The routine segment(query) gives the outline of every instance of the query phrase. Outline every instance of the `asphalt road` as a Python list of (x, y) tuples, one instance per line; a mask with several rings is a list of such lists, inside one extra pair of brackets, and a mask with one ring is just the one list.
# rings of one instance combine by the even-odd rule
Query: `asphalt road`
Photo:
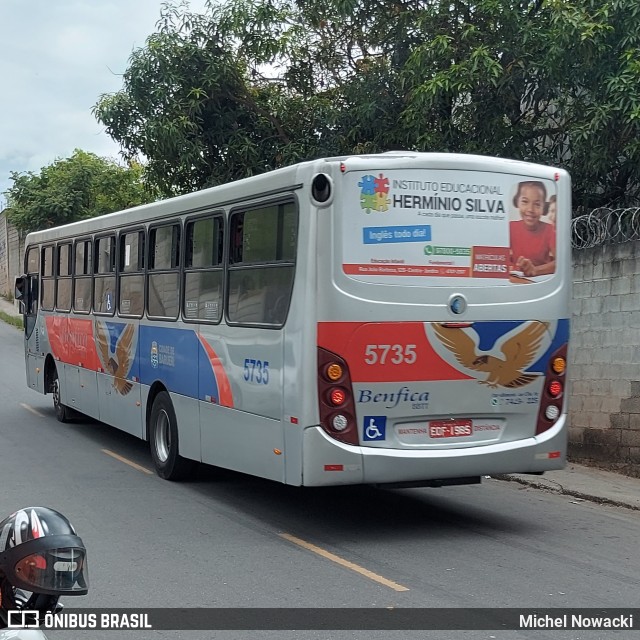
[[(369, 487), (298, 489), (208, 467), (200, 468), (193, 481), (172, 484), (153, 475), (147, 444), (89, 419), (66, 425), (56, 422), (50, 399), (26, 388), (21, 332), (0, 321), (0, 514), (4, 517), (19, 507), (40, 504), (56, 508), (70, 518), (88, 548), (91, 590), (86, 597), (63, 599), (67, 607), (376, 607), (594, 607), (598, 608), (637, 607), (640, 590), (640, 512), (572, 500), (571, 496), (553, 495), (514, 483), (488, 479), (481, 485), (438, 489), (382, 490)], [(637, 632), (536, 631), (372, 631), (212, 631), (46, 632), (50, 638), (103, 640), (120, 637), (145, 639), (266, 638), (316, 639), (335, 638), (534, 638), (538, 640), (553, 638), (638, 638)]]

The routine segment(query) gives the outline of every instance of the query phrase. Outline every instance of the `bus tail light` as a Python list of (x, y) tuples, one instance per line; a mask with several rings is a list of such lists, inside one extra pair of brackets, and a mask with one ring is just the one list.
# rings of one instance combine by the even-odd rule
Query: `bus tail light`
[(359, 445), (353, 390), (348, 367), (344, 359), (318, 346), (318, 392), (320, 423), (325, 432), (333, 438), (349, 444)]
[(335, 388), (330, 391), (329, 398), (331, 403), (335, 406), (343, 405), (347, 397), (347, 394), (344, 389), (339, 388)]
[(554, 373), (560, 375), (564, 373), (566, 366), (566, 359), (560, 356), (552, 358), (552, 363), (551, 367)]
[(564, 393), (566, 382), (565, 376), (566, 372), (567, 344), (565, 344), (552, 355), (549, 361), (546, 373), (546, 380), (541, 399), (537, 422), (536, 435), (540, 434), (551, 428), (561, 414)]
[(557, 420), (560, 414), (560, 409), (555, 405), (548, 405), (545, 410), (545, 416), (548, 420), (553, 421)]
[(345, 430), (348, 426), (348, 419), (345, 415), (341, 414), (336, 414), (332, 419), (332, 425), (335, 430), (341, 432)]
[(340, 379), (343, 375), (343, 369), (337, 362), (333, 362), (327, 366), (325, 370), (327, 376), (333, 383)]
[(549, 383), (548, 388), (549, 395), (553, 398), (558, 398), (562, 393), (563, 388), (562, 383), (557, 380), (554, 380)]

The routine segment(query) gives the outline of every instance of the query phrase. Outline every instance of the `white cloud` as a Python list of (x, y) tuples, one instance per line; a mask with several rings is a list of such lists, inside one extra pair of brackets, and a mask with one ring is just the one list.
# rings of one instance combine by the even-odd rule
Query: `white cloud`
[[(91, 110), (102, 94), (118, 91), (122, 86), (122, 75), (126, 69), (131, 52), (144, 45), (147, 37), (154, 32), (163, 0), (0, 0), (0, 24), (2, 28), (0, 39), (0, 205), (4, 204), (3, 192), (12, 184), (9, 178), (10, 172), (38, 171), (58, 158), (68, 157), (77, 148), (111, 157), (117, 157), (119, 149), (92, 115)], [(191, 0), (190, 5), (192, 11), (203, 11), (206, 0)]]

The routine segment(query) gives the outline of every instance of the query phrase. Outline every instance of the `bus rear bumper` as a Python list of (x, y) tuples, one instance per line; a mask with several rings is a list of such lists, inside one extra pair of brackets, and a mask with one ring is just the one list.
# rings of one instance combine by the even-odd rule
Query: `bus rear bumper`
[(331, 438), (319, 427), (309, 427), (304, 431), (303, 464), (303, 486), (320, 486), (354, 484), (377, 484), (411, 482), (513, 473), (536, 473), (563, 468), (566, 464), (567, 436), (566, 415), (562, 415), (552, 428), (540, 435), (521, 440), (473, 447), (442, 449), (395, 449), (346, 445)]

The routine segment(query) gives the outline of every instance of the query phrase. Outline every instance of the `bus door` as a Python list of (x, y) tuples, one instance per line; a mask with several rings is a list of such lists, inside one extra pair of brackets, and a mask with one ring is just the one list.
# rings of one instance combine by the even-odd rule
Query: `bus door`
[(28, 250), (27, 255), (27, 274), (16, 279), (15, 298), (20, 301), (23, 314), (23, 319), (25, 338), (25, 351), (27, 383), (29, 387), (44, 394), (44, 360), (40, 346), (41, 334), (36, 327), (39, 308), (39, 249), (35, 247)]

